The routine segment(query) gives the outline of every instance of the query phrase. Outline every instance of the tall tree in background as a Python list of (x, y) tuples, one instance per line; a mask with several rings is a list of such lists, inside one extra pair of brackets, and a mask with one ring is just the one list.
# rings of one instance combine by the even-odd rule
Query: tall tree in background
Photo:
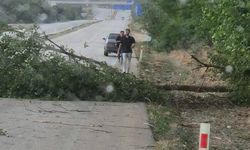
[(143, 15), (140, 19), (144, 26), (146, 30), (148, 30), (152, 37), (157, 41), (158, 47), (162, 50), (170, 50), (174, 48), (182, 47), (186, 48), (190, 45), (197, 40), (196, 30), (195, 27), (200, 18), (202, 13), (200, 5), (201, 5), (201, 2), (197, 0), (189, 1), (191, 0), (149, 0), (145, 1), (141, 1), (143, 8)]

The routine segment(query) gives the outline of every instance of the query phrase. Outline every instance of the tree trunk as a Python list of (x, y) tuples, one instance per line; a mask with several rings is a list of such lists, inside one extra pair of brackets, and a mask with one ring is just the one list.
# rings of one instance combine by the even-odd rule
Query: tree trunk
[(185, 91), (198, 92), (202, 93), (200, 92), (229, 92), (232, 90), (225, 86), (204, 86), (188, 85), (171, 85), (167, 84), (166, 85), (162, 85), (158, 86), (160, 85), (156, 86), (160, 89), (168, 90), (175, 91), (173, 90), (180, 91)]

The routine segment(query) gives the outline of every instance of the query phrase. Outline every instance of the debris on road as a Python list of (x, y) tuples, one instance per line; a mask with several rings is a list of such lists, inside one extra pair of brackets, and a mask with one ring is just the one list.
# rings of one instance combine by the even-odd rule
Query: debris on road
[(5, 129), (0, 129), (0, 136), (7, 136), (8, 137), (7, 131), (3, 130)]

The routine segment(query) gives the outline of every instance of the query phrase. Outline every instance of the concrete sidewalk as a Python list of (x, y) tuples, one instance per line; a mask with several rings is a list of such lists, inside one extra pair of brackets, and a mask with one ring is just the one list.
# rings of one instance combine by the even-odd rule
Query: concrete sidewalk
[(146, 150), (144, 149), (150, 150), (154, 149), (154, 142), (151, 130), (146, 124), (148, 120), (146, 109), (144, 103), (116, 103), (94, 102), (72, 101), (48, 101), (24, 100), (24, 101), (8, 99), (0, 99), (0, 150)]

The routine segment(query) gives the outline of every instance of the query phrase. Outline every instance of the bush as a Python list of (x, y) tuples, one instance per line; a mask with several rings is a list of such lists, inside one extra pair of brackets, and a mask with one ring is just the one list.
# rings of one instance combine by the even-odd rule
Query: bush
[(200, 1), (196, 0), (181, 2), (183, 1), (169, 0), (149, 0), (145, 1), (141, 0), (142, 5), (143, 9), (143, 14), (138, 20), (143, 24), (144, 28), (148, 31), (155, 41), (159, 41), (157, 47), (162, 51), (167, 51), (171, 50), (175, 48), (186, 48), (191, 46), (193, 42), (198, 40), (196, 33), (196, 28), (197, 23), (201, 17), (202, 12), (200, 7), (201, 3)]
[(234, 97), (234, 101), (238, 103), (250, 103), (250, 76), (249, 72), (250, 68), (250, 24), (249, 26), (250, 18), (250, 2), (246, 1), (230, 0), (222, 0), (207, 4), (203, 9), (203, 19), (201, 22), (202, 26), (207, 29), (206, 34), (211, 37), (214, 46), (214, 50), (211, 53), (212, 62), (218, 65), (225, 66), (229, 65), (233, 67), (232, 73), (226, 73), (224, 77), (229, 80), (234, 90), (232, 94)]

